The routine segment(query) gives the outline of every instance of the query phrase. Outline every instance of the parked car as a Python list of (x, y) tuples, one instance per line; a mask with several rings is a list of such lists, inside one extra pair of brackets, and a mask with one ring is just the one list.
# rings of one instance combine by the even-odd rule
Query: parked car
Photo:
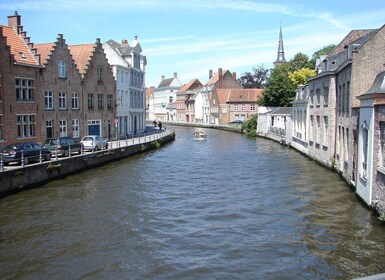
[(47, 148), (42, 146), (37, 143), (33, 142), (26, 142), (22, 143), (18, 143), (9, 145), (4, 147), (1, 153), (2, 158), (4, 165), (8, 165), (9, 163), (14, 162), (21, 163), (22, 159), (22, 154), (24, 158), (24, 165), (34, 161), (37, 162), (40, 160), (40, 151), (42, 156), (42, 159), (47, 161), (51, 159), (51, 152)]
[(107, 140), (106, 140), (100, 136), (96, 135), (89, 135), (83, 137), (80, 142), (82, 145), (85, 151), (97, 150), (106, 149), (108, 148), (108, 144)]
[(81, 154), (81, 145), (78, 141), (73, 138), (69, 137), (57, 137), (55, 138), (47, 138), (44, 145), (46, 147), (50, 150), (52, 154), (60, 156), (65, 156), (65, 157), (69, 156), (70, 150), (72, 155), (73, 153), (77, 154)]
[(232, 125), (230, 124), (237, 125), (242, 125), (243, 123), (243, 121), (241, 120), (236, 120), (232, 121), (228, 124)]

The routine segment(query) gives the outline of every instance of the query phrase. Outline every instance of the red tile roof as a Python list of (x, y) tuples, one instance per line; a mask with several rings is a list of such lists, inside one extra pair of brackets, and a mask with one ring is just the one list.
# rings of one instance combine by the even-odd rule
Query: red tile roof
[(202, 85), (198, 79), (194, 79), (192, 80), (183, 86), (178, 90), (179, 93), (184, 92), (191, 91), (202, 87)]
[(246, 102), (244, 103), (256, 102), (259, 97), (262, 96), (263, 90), (264, 89), (217, 89), (216, 92), (219, 100), (219, 104), (234, 103), (239, 103)]
[(333, 55), (341, 53), (343, 50), (344, 52), (344, 47), (354, 41), (364, 36), (373, 31), (375, 31), (375, 29), (367, 29), (363, 30), (353, 30), (336, 46), (330, 55)]
[(41, 64), (44, 64), (48, 60), (51, 53), (52, 52), (55, 45), (55, 43), (46, 43), (44, 44), (35, 44), (34, 47), (35, 48), (37, 49), (37, 53), (40, 54), (40, 60)]
[(95, 44), (83, 44), (81, 45), (73, 45), (69, 46), (69, 49), (71, 54), (80, 73), (83, 77), (87, 70), (89, 62), (90, 62), (91, 58), (93, 55)]
[(3, 36), (6, 37), (6, 44), (10, 47), (10, 51), (12, 55), (13, 55), (16, 62), (19, 63), (30, 65), (39, 65), (38, 61), (36, 60), (35, 56), (31, 50), (28, 46), (27, 42), (23, 39), (23, 37), (17, 34), (15, 30), (11, 27), (5, 26), (0, 26), (2, 30)]

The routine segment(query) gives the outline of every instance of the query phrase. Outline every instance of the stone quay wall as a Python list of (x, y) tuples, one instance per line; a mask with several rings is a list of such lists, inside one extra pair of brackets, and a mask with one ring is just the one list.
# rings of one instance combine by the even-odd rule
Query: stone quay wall
[(168, 143), (175, 140), (175, 132), (171, 131), (167, 131), (138, 138), (109, 142), (109, 149), (81, 155), (64, 158), (60, 158), (60, 160), (51, 159), (51, 161), (47, 161), (39, 164), (32, 164), (21, 167), (9, 169), (0, 172), (0, 198), (10, 194), (15, 193), (30, 188), (40, 186), (50, 181), (62, 178), (68, 175), (80, 172), (92, 168), (136, 154), (159, 148)]

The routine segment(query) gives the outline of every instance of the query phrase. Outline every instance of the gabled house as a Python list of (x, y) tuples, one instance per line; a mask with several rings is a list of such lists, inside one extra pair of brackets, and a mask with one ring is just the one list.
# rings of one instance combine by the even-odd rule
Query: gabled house
[(40, 127), (42, 126), (41, 116), (45, 113), (40, 109), (44, 107), (40, 94), (42, 87), (41, 68), (39, 57), (33, 44), (21, 25), (21, 16), (16, 13), (12, 16), (8, 16), (8, 26), (0, 25), (0, 126), (0, 146), (17, 142), (28, 141), (44, 142), (45, 138), (41, 133)]
[(194, 97), (200, 90), (203, 86), (198, 79), (194, 79), (189, 82), (180, 88), (176, 94), (176, 104), (177, 122), (185, 122), (189, 123), (194, 122), (195, 118), (195, 102)]
[(116, 108), (117, 132), (119, 137), (123, 137), (129, 134), (134, 134), (145, 131), (146, 109), (145, 76), (145, 67), (147, 63), (146, 57), (142, 53), (142, 49), (136, 35), (131, 47), (125, 39), (120, 44), (111, 39), (102, 45), (107, 56), (108, 61), (111, 66), (116, 82)]
[(263, 95), (263, 89), (215, 89), (215, 95), (218, 99), (219, 113), (219, 120), (218, 124), (223, 125), (227, 125), (233, 121), (244, 121), (248, 119), (253, 115), (257, 114), (258, 110), (257, 99)]
[(241, 89), (242, 87), (239, 83), (236, 78), (236, 74), (226, 70), (223, 71), (220, 67), (217, 72), (213, 74), (213, 70), (209, 70), (209, 79), (204, 85), (200, 91), (195, 97), (195, 122), (199, 123), (210, 124), (219, 124), (219, 100), (215, 92), (216, 89)]
[(35, 47), (40, 55), (41, 63), (43, 67), (42, 76), (44, 82), (42, 86), (41, 97), (44, 101), (42, 118), (43, 124), (40, 128), (42, 134), (48, 138), (57, 137), (69, 136), (79, 140), (84, 134), (84, 129), (85, 125), (82, 107), (83, 96), (82, 87), (82, 79), (70, 53), (68, 46), (64, 40), (63, 35), (59, 34), (56, 42), (41, 44), (36, 44)]
[(304, 153), (308, 153), (308, 142), (309, 120), (308, 116), (309, 108), (309, 86), (300, 85), (297, 87), (295, 100), (292, 102), (292, 107), (293, 109), (291, 118), (292, 120), (292, 130), (291, 145), (300, 151)]
[(166, 78), (162, 76), (158, 87), (154, 89), (153, 99), (154, 119), (162, 121), (176, 121), (176, 94), (182, 86), (175, 72), (172, 78)]
[(116, 90), (116, 83), (111, 69), (99, 38), (97, 38), (95, 44), (70, 45), (69, 49), (72, 56), (83, 81), (82, 86), (82, 98), (81, 103), (83, 107), (84, 119), (85, 123), (84, 134), (91, 135), (99, 135), (109, 139), (117, 136), (114, 128), (115, 114)]

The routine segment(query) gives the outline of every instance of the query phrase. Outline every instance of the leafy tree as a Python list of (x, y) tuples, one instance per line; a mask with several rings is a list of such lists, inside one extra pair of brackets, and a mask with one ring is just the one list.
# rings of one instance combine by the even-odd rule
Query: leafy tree
[(247, 136), (254, 137), (256, 136), (257, 122), (258, 118), (257, 115), (252, 115), (252, 117), (245, 121), (242, 125), (242, 130)]
[(294, 57), (294, 58), (289, 61), (289, 70), (292, 72), (297, 71), (308, 66), (309, 60), (308, 56), (305, 54), (301, 53), (297, 53)]
[(335, 44), (331, 44), (327, 46), (326, 46), (319, 50), (314, 53), (312, 57), (309, 61), (309, 68), (314, 69), (315, 69), (316, 59), (317, 59), (322, 55), (328, 55), (333, 51), (336, 46)]
[(262, 96), (258, 99), (257, 103), (261, 106), (276, 106), (278, 107), (291, 106), (290, 102), (294, 100), (295, 96), (295, 92), (296, 88), (288, 76), (290, 64), (288, 63), (283, 63), (272, 70), (270, 78), (264, 91)]
[(252, 72), (245, 72), (241, 77), (237, 79), (243, 88), (264, 88), (265, 85), (267, 81), (269, 73), (269, 69), (265, 69), (262, 64), (260, 66), (252, 68)]
[(288, 73), (288, 76), (294, 85), (296, 87), (301, 84), (304, 85), (307, 83), (307, 79), (316, 75), (316, 71), (314, 69), (304, 68), (303, 68), (296, 71)]

